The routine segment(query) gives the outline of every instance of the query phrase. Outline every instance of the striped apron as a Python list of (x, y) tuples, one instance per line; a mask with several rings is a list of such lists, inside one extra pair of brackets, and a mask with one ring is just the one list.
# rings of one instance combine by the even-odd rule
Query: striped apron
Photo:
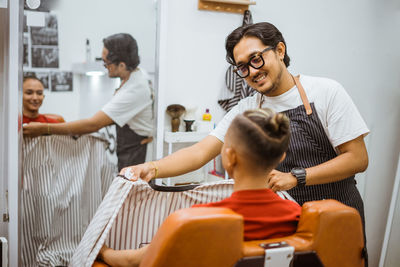
[(33, 138), (24, 138), (22, 150), (23, 162), (23, 179), (21, 191), (21, 266), (63, 266), (67, 265), (85, 232), (87, 227), (106, 193), (116, 172), (116, 166), (109, 161), (105, 152), (106, 141), (100, 138), (89, 135), (84, 135), (75, 140), (69, 136), (52, 135)]
[[(290, 123), (291, 137), (285, 160), (277, 166), (277, 170), (283, 172), (290, 172), (292, 168), (297, 167), (307, 168), (319, 165), (336, 157), (337, 155), (328, 138), (318, 117), (314, 104), (309, 102), (304, 89), (301, 84), (298, 76), (293, 78), (302, 100), (303, 105), (281, 112), (290, 118)], [(306, 202), (310, 201), (326, 199), (334, 199), (358, 210), (362, 220), (364, 239), (364, 250), (362, 251), (365, 262), (365, 266), (368, 266), (368, 254), (366, 248), (365, 222), (363, 201), (356, 185), (355, 175), (354, 175), (339, 181), (325, 184), (307, 186), (300, 188), (296, 186), (287, 192), (301, 205)], [(259, 105), (262, 106), (262, 99)]]
[[(284, 172), (290, 172), (292, 168), (297, 167), (307, 168), (319, 165), (336, 157), (337, 155), (328, 138), (318, 117), (315, 107), (313, 103), (309, 103), (307, 97), (298, 77), (293, 77), (297, 88), (302, 99), (303, 105), (281, 112), (289, 117), (290, 121), (291, 138), (285, 160), (277, 166), (277, 170)], [(358, 210), (362, 219), (363, 226), (365, 226), (363, 201), (356, 186), (354, 175), (345, 179), (335, 182), (324, 184), (306, 186), (302, 188), (295, 187), (287, 192), (301, 205), (306, 202), (310, 201), (326, 199), (335, 199), (345, 204)], [(262, 99), (259, 105), (262, 106)]]

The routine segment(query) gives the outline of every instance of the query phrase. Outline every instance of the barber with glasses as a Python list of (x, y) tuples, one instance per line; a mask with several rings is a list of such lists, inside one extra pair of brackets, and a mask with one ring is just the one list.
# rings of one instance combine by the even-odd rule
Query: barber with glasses
[(250, 109), (267, 107), (286, 114), (291, 119), (291, 140), (285, 159), (269, 176), (268, 186), (275, 191), (287, 190), (300, 205), (308, 201), (326, 199), (335, 199), (358, 210), (364, 223), (364, 213), (363, 202), (357, 189), (354, 177), (356, 173), (365, 171), (368, 165), (368, 157), (363, 137), (370, 132), (353, 102), (342, 86), (334, 80), (303, 75), (295, 77), (287, 69), (290, 62), (285, 41), (281, 33), (274, 25), (265, 22), (240, 27), (232, 32), (226, 39), (227, 61), (234, 66), (236, 74), (245, 79), (249, 86), (257, 90), (259, 94), (245, 98), (227, 114), (210, 135), (195, 145), (183, 149), (155, 162), (132, 167), (128, 172), (147, 181), (157, 177), (172, 177), (197, 169), (219, 154), (224, 141), (225, 134), (231, 122), (236, 115)]
[(109, 78), (119, 78), (121, 81), (121, 85), (115, 92), (112, 98), (103, 108), (90, 118), (55, 125), (30, 123), (24, 126), (23, 132), (25, 136), (33, 136), (54, 134), (63, 135), (79, 135), (91, 133), (109, 125), (116, 124), (117, 136), (117, 144), (116, 148), (118, 161), (118, 169), (132, 165), (143, 163), (146, 157), (147, 143), (152, 142), (153, 120), (152, 102), (153, 103), (150, 85), (145, 73), (138, 67), (140, 62), (137, 43), (135, 39), (129, 34), (120, 33), (109, 36), (103, 40), (104, 45), (102, 55), (104, 66), (108, 71)]
[[(172, 177), (196, 170), (218, 155), (224, 142), (224, 136), (231, 122), (236, 115), (250, 109), (267, 107), (286, 114), (291, 119), (291, 141), (284, 161), (270, 175), (268, 186), (275, 191), (286, 190), (301, 204), (308, 201), (330, 198), (336, 199), (357, 209), (364, 221), (363, 202), (355, 185), (354, 174), (365, 171), (368, 165), (368, 156), (364, 140), (369, 131), (359, 112), (349, 96), (339, 83), (330, 79), (301, 75), (294, 77), (288, 70), (290, 59), (287, 54), (286, 43), (280, 31), (272, 24), (264, 22), (236, 28), (226, 39), (227, 61), (235, 67), (235, 73), (245, 79), (247, 83), (260, 93), (241, 100), (222, 120), (208, 136), (198, 143), (180, 150), (157, 161), (131, 167), (128, 171), (134, 176), (149, 181), (154, 178)], [(126, 168), (120, 174), (125, 174)]]

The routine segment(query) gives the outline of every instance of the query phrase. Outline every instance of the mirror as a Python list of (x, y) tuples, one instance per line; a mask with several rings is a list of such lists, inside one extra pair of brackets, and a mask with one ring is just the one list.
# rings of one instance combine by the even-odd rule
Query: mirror
[[(24, 58), (23, 67), (24, 74), (33, 74), (43, 82), (45, 88), (44, 93), (45, 97), (38, 113), (61, 115), (67, 122), (91, 117), (109, 101), (120, 84), (119, 79), (109, 78), (102, 59), (103, 39), (115, 33), (127, 33), (133, 36), (137, 42), (140, 60), (139, 68), (145, 72), (150, 83), (154, 85), (155, 74), (156, 34), (156, 1), (106, 0), (42, 0), (38, 10), (30, 10), (25, 6), (24, 16), (23, 43)], [(48, 151), (42, 150), (36, 153), (36, 157), (27, 157), (24, 150), (23, 188), (21, 190), (21, 237), (21, 258), (24, 266), (41, 265), (52, 266), (67, 265), (89, 222), (112, 180), (115, 174), (102, 158), (100, 163), (82, 158), (78, 152), (72, 151), (64, 157), (56, 158), (58, 155), (51, 146)], [(25, 150), (50, 141), (61, 147), (85, 142), (85, 136), (77, 138), (72, 142), (72, 138), (53, 135), (49, 137), (32, 138), (38, 141), (28, 143), (24, 141)], [(115, 151), (116, 141), (115, 126), (109, 126), (99, 131), (100, 137), (106, 138), (110, 143), (107, 151), (110, 161), (116, 165), (117, 161)], [(154, 141), (148, 145), (146, 161), (153, 159)], [(33, 167), (32, 161), (26, 162), (27, 158), (45, 162)], [(70, 173), (75, 170), (86, 180), (80, 180), (74, 175)], [(100, 154), (94, 149), (88, 149), (88, 155)], [(60, 182), (61, 173), (68, 178)], [(48, 165), (54, 165), (57, 170), (49, 169)], [(53, 239), (64, 239), (56, 244)], [(153, 136), (156, 136), (155, 118)], [(105, 176), (109, 177), (108, 181), (102, 180)], [(152, 95), (157, 95), (155, 87)]]
[[(116, 33), (129, 33), (136, 39), (139, 50), (140, 63), (139, 67), (147, 73), (150, 81), (154, 84), (155, 67), (156, 29), (156, 1), (138, 1), (120, 0), (111, 2), (104, 0), (98, 1), (94, 0), (84, 1), (48, 0), (42, 2), (38, 12), (30, 10), (25, 5), (25, 23), (33, 26), (24, 27), (23, 39), (24, 43), (24, 74), (34, 73), (45, 84), (45, 98), (39, 112), (45, 114), (49, 113), (62, 115), (66, 122), (91, 117), (105, 105), (112, 97), (115, 89), (119, 87), (119, 79), (110, 79), (101, 59), (104, 38)], [(100, 130), (103, 136), (115, 135), (115, 130), (111, 128)], [(147, 160), (153, 159), (153, 143), (148, 147)], [(112, 153), (112, 161), (116, 161), (115, 153)], [(115, 144), (111, 144), (111, 150), (114, 151)], [(112, 143), (115, 138), (109, 138)]]

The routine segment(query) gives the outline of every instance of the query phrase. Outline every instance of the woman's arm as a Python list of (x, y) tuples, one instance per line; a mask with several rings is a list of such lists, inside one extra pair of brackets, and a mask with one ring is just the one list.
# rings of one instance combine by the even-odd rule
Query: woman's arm
[(159, 178), (172, 177), (196, 170), (204, 165), (219, 154), (223, 144), (219, 139), (214, 136), (209, 135), (199, 142), (189, 147), (180, 150), (167, 156), (166, 157), (154, 162), (150, 162), (122, 169), (120, 173), (124, 175), (127, 169), (130, 168), (131, 172), (133, 176), (132, 180), (137, 180), (139, 177), (145, 181), (149, 181), (154, 178)]
[(47, 123), (31, 123), (24, 125), (23, 129), (23, 133), (25, 136), (34, 137), (42, 135), (50, 134), (65, 135), (80, 135), (95, 132), (104, 127), (113, 124), (113, 121), (102, 111), (98, 111), (92, 118), (85, 119), (64, 123), (51, 124)]

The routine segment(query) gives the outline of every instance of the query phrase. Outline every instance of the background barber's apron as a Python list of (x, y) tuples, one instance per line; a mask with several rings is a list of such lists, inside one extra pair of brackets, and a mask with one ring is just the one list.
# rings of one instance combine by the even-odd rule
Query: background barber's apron
[[(315, 107), (313, 103), (309, 104), (304, 90), (297, 77), (293, 77), (299, 92), (302, 98), (303, 105), (282, 112), (290, 118), (290, 124), (291, 136), (288, 149), (285, 160), (279, 164), (276, 169), (282, 172), (290, 172), (292, 168), (297, 167), (307, 168), (319, 165), (336, 157), (337, 155), (328, 138), (318, 117)], [(324, 184), (306, 186), (302, 188), (295, 187), (287, 191), (301, 206), (304, 202), (325, 199), (335, 199), (358, 210), (361, 216), (363, 225), (365, 225), (364, 218), (364, 211), (363, 202), (356, 186), (354, 175), (340, 181)]]
[(126, 124), (122, 127), (116, 125), (117, 141), (117, 145), (116, 149), (118, 161), (118, 170), (120, 171), (122, 168), (143, 163), (145, 162), (146, 152), (147, 146), (146, 144), (142, 145), (139, 143), (144, 139), (148, 137), (139, 135), (129, 128), (130, 127)]

